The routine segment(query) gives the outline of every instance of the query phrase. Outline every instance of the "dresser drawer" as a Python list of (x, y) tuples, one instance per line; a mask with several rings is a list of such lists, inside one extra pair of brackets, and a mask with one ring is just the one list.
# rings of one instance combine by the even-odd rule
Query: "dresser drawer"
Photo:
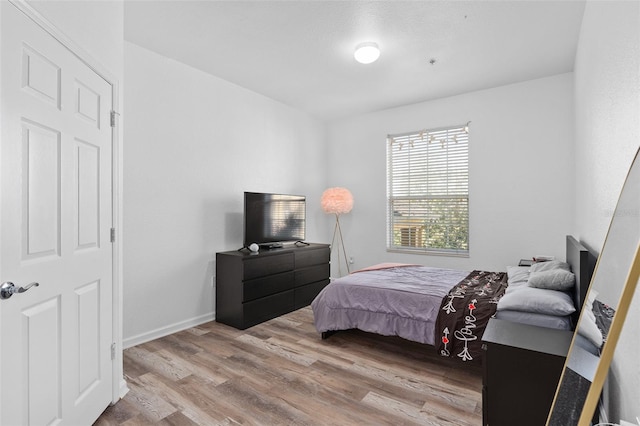
[(328, 279), (330, 275), (330, 265), (327, 263), (319, 265), (301, 269), (297, 269), (295, 272), (295, 285), (296, 287), (308, 284), (326, 279)]
[(295, 252), (295, 268), (305, 268), (311, 266), (318, 265), (324, 263), (328, 263), (330, 260), (330, 250), (327, 246), (323, 248), (303, 251)]
[(310, 304), (317, 295), (325, 286), (329, 284), (329, 278), (321, 281), (316, 282), (303, 286), (295, 288), (295, 299), (294, 308), (299, 309), (306, 306)]
[(244, 324), (245, 328), (276, 317), (291, 311), (291, 309), (294, 304), (294, 290), (289, 290), (287, 291), (264, 297), (264, 298), (254, 300), (243, 304), (244, 318)]
[(291, 271), (245, 281), (243, 284), (243, 302), (247, 302), (255, 299), (273, 294), (293, 288), (294, 282), (294, 272)]
[(281, 254), (262, 256), (244, 260), (244, 281), (251, 279), (293, 270), (294, 268), (294, 253), (290, 252), (286, 252)]

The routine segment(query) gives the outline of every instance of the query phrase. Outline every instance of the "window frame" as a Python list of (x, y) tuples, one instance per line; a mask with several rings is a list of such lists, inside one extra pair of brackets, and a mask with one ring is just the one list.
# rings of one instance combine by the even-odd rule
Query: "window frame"
[[(387, 135), (387, 171), (386, 182), (387, 186), (386, 251), (391, 252), (459, 257), (469, 257), (470, 212), (469, 197), (469, 121), (465, 124)], [(458, 232), (466, 233), (466, 237), (462, 244), (455, 234), (453, 241), (458, 241), (457, 248), (455, 243), (447, 247), (436, 247), (428, 244), (428, 239), (437, 237), (429, 236), (425, 222), (431, 218), (435, 225), (448, 230), (453, 228)], [(397, 206), (403, 201), (407, 201), (409, 213), (412, 205), (424, 213), (413, 216), (410, 212), (404, 221), (396, 219)], [(449, 203), (443, 217), (441, 212), (436, 214), (443, 218), (444, 224), (435, 218), (436, 211), (430, 205), (438, 200), (444, 200), (443, 204)], [(403, 148), (415, 150), (415, 160), (411, 158), (411, 154), (405, 154), (406, 159), (394, 157), (394, 145), (399, 151)], [(417, 174), (412, 168), (423, 168), (415, 183), (410, 178)], [(434, 171), (425, 169), (430, 160), (435, 164), (429, 167), (438, 170)], [(433, 143), (441, 145), (442, 150), (429, 147)], [(466, 208), (451, 210), (459, 203), (463, 204)], [(454, 217), (450, 214), (462, 211), (462, 216)], [(397, 180), (401, 189), (394, 190)], [(419, 186), (423, 186), (423, 190), (415, 190)], [(415, 149), (416, 144), (428, 144), (422, 145)], [(443, 176), (443, 166), (447, 175)], [(417, 226), (409, 226), (415, 221)], [(407, 163), (400, 166), (402, 160)]]

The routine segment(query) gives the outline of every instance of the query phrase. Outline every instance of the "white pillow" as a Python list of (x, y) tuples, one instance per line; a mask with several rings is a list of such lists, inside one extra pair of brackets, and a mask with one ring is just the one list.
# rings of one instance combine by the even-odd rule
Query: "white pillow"
[(591, 288), (587, 296), (587, 300), (583, 308), (583, 311), (581, 319), (578, 325), (578, 333), (586, 338), (598, 348), (602, 346), (604, 340), (602, 333), (596, 324), (595, 316), (593, 312), (593, 304), (599, 294), (595, 289)]
[(507, 266), (508, 288), (521, 285), (525, 285), (528, 281), (530, 272), (529, 273), (530, 267), (511, 266)]
[(582, 315), (578, 328), (578, 333), (586, 338), (598, 348), (602, 347), (603, 341), (603, 336), (601, 332), (598, 328), (596, 324), (595, 317), (591, 309), (591, 305), (587, 305), (587, 309)]
[(519, 311), (539, 313), (551, 315), (569, 315), (576, 311), (571, 298), (567, 293), (559, 291), (523, 286), (516, 291), (508, 292), (500, 299), (497, 308), (499, 310), (507, 310), (507, 309)]

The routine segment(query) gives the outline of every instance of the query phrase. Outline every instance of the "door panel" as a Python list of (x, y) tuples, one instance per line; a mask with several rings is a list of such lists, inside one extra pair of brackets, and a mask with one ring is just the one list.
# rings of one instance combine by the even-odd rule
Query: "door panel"
[(53, 423), (56, 419), (61, 418), (61, 390), (62, 386), (61, 343), (60, 323), (61, 317), (60, 298), (56, 297), (37, 304), (24, 310), (22, 314), (23, 334), (28, 336), (23, 349), (26, 356), (27, 363), (22, 371), (26, 385), (23, 397), (26, 401), (39, 401), (37, 405), (28, 403), (26, 415), (31, 424), (47, 425)]
[(111, 352), (112, 328), (113, 254), (109, 236), (112, 223), (112, 132), (109, 116), (112, 105), (112, 87), (61, 44), (10, 3), (3, 1), (1, 7), (1, 86), (2, 97), (0, 150), (0, 282), (10, 281), (19, 287), (35, 281), (41, 284), (0, 302), (0, 425), (52, 424), (69, 425), (91, 424), (111, 401), (113, 384)]
[(99, 281), (94, 281), (75, 290), (77, 300), (78, 312), (78, 334), (79, 338), (78, 355), (79, 360), (78, 367), (78, 387), (77, 397), (80, 398), (94, 385), (100, 380), (100, 365), (95, 361), (99, 359), (100, 341), (100, 336), (94, 332), (99, 329), (100, 313), (100, 305), (99, 301), (100, 289), (100, 285)]
[(75, 83), (76, 87), (76, 113), (78, 117), (99, 128), (100, 128), (100, 94), (91, 89), (91, 87), (77, 79)]
[(99, 248), (100, 238), (100, 147), (89, 142), (75, 139), (75, 177), (78, 183), (75, 196), (76, 216), (76, 251), (95, 248)]
[(22, 189), (23, 198), (22, 219), (23, 226), (22, 233), (24, 251), (23, 260), (52, 256), (58, 256), (60, 252), (60, 207), (61, 203), (60, 194), (60, 165), (61, 135), (60, 131), (48, 128), (40, 124), (22, 119), (23, 146)]
[(26, 92), (45, 102), (53, 105), (60, 109), (61, 105), (60, 101), (61, 87), (61, 69), (57, 64), (28, 46), (24, 45), (22, 51), (22, 85)]

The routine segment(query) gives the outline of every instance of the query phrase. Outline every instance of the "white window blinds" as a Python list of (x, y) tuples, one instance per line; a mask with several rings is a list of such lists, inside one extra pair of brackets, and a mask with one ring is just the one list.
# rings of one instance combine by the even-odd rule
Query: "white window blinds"
[(469, 216), (468, 187), (469, 176), (468, 169), (468, 145), (469, 135), (468, 124), (440, 129), (425, 130), (403, 134), (389, 135), (387, 141), (388, 176), (387, 181), (388, 203), (387, 223), (388, 231), (388, 250), (411, 251), (464, 256), (468, 254)]

